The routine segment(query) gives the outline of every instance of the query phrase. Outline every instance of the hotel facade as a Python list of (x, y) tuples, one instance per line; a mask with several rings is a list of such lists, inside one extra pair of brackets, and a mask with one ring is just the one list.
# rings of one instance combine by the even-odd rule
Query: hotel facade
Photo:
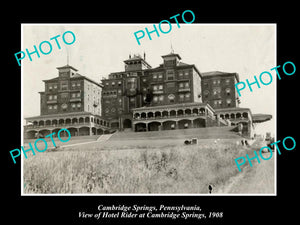
[[(217, 71), (201, 73), (194, 64), (188, 64), (181, 61), (180, 54), (171, 53), (162, 56), (162, 63), (153, 69), (146, 60), (146, 56), (134, 55), (124, 61), (124, 71), (110, 73), (107, 78), (98, 83), (78, 73), (74, 67), (68, 65), (58, 68), (58, 77), (48, 80), (44, 80), (46, 91), (40, 92), (41, 102), (41, 116), (26, 118), (27, 124), (24, 128), (26, 138), (32, 138), (38, 135), (44, 136), (62, 128), (68, 128), (72, 136), (95, 135), (112, 132), (116, 130), (123, 131), (133, 131), (137, 132), (195, 128), (217, 126), (237, 126), (242, 136), (253, 137), (254, 122), (262, 122), (261, 113), (259, 119), (255, 119), (249, 108), (239, 108), (240, 101), (235, 88), (235, 83), (239, 82), (239, 75), (235, 73), (229, 73)], [(272, 119), (268, 114), (263, 120)]]
[(62, 67), (58, 67), (58, 77), (48, 80), (44, 80), (45, 86), (45, 91), (40, 92), (40, 116), (37, 116), (25, 118), (27, 123), (24, 127), (24, 132), (25, 138), (43, 137), (53, 132), (57, 133), (61, 128), (67, 128), (73, 136), (94, 135), (109, 132), (110, 126), (109, 121), (105, 120), (101, 117), (101, 99), (102, 85), (92, 80), (85, 76), (79, 74), (74, 67), (67, 65)]

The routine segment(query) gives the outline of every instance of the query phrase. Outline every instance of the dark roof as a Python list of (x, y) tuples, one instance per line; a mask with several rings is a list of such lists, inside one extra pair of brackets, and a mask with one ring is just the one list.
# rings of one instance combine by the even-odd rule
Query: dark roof
[(220, 71), (211, 71), (209, 72), (202, 72), (201, 74), (204, 78), (209, 77), (219, 76), (228, 75), (235, 75), (236, 78), (239, 83), (239, 74), (237, 73), (224, 72)]
[(71, 68), (72, 69), (76, 71), (79, 71), (77, 69), (67, 64), (67, 65), (61, 67), (57, 67), (57, 69)]
[[(178, 67), (192, 67), (199, 73), (202, 78), (201, 74), (202, 75), (198, 69), (194, 64), (189, 64), (181, 62), (180, 62), (175, 66)], [(159, 64), (159, 66), (154, 68), (147, 69), (147, 71), (151, 71), (155, 70), (164, 69), (164, 64)]]
[(179, 59), (180, 59), (182, 58), (178, 55), (180, 54), (171, 53), (166, 55), (161, 56), (162, 58), (171, 56), (175, 56)]
[(134, 55), (134, 56), (128, 59), (123, 61), (125, 64), (127, 62), (139, 60), (146, 64), (147, 66), (151, 68), (151, 65), (144, 60), (140, 55)]

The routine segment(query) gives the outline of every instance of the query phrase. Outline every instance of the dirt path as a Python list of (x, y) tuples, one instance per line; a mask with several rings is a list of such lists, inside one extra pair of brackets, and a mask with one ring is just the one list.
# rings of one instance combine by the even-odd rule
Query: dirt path
[[(274, 169), (275, 171), (274, 164), (275, 161), (274, 156), (271, 159), (266, 161), (265, 160), (261, 160), (259, 165), (256, 160), (254, 165), (254, 162), (252, 167), (248, 166), (235, 176), (231, 178), (222, 186), (216, 189), (216, 194), (275, 194), (275, 178)], [(269, 157), (266, 154), (265, 158)]]

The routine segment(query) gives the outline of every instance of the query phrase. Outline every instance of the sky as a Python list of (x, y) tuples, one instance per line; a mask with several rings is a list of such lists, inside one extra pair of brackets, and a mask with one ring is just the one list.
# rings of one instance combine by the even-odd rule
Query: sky
[[(180, 24), (180, 28), (174, 23), (170, 32), (166, 34), (160, 33), (159, 38), (155, 33), (151, 33), (152, 41), (146, 36), (140, 40), (139, 46), (133, 33), (147, 28), (151, 31), (154, 24), (30, 24), (22, 24), (22, 35), (21, 52), (27, 48), (29, 52), (34, 50), (34, 45), (38, 47), (41, 42), (48, 41), (52, 44), (52, 52), (47, 55), (40, 54), (40, 59), (33, 53), (31, 62), (27, 57), (21, 62), (22, 78), (23, 118), (40, 115), (40, 96), (38, 92), (44, 91), (44, 81), (58, 76), (57, 68), (67, 64), (67, 55), (69, 55), (69, 64), (77, 69), (79, 73), (98, 82), (112, 72), (124, 71), (124, 60), (128, 59), (129, 54), (146, 54), (146, 61), (154, 68), (163, 62), (161, 56), (171, 53), (171, 49), (182, 57), (182, 62), (195, 65), (200, 72), (216, 71), (231, 72), (238, 72), (241, 81), (254, 81), (253, 75), (259, 76), (262, 71), (269, 71), (273, 76), (273, 82), (267, 86), (261, 85), (260, 89), (253, 85), (253, 93), (247, 88), (241, 91), (241, 107), (251, 108), (252, 113), (263, 113), (273, 115), (273, 120), (257, 125), (256, 132), (264, 134), (268, 131), (275, 135), (276, 107), (276, 85), (277, 79), (274, 71), (269, 70), (276, 66), (276, 25), (272, 24)], [(62, 35), (67, 31), (71, 31), (75, 34), (76, 40), (72, 45), (66, 45), (62, 39)], [(57, 39), (62, 49), (58, 49), (54, 40), (50, 41), (50, 38), (60, 35)], [(72, 40), (71, 36), (65, 35), (67, 42)], [(169, 29), (168, 25), (161, 27), (165, 31)], [(45, 52), (48, 46), (44, 45)]]

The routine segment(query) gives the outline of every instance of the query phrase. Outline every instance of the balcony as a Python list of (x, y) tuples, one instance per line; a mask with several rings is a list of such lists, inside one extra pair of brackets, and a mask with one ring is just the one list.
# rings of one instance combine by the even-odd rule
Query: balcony
[(53, 127), (51, 128), (66, 126), (74, 125), (75, 126), (86, 125), (90, 125), (92, 122), (80, 122), (75, 123), (67, 123), (55, 124), (51, 124), (35, 125), (24, 125), (25, 130), (26, 129), (38, 128), (42, 128)]
[(153, 94), (163, 94), (164, 93), (163, 90), (153, 90)]
[(192, 114), (188, 114), (172, 115), (157, 116), (147, 117), (138, 117), (132, 119), (134, 120), (153, 120), (164, 119), (175, 118), (179, 118), (192, 117), (205, 116), (205, 113), (190, 113)]
[(53, 100), (47, 100), (47, 104), (52, 104), (57, 103), (57, 99)]
[(179, 87), (178, 92), (189, 92), (192, 90), (188, 87), (189, 88), (186, 87), (184, 88), (180, 88)]
[(81, 102), (81, 98), (80, 97), (78, 98), (72, 98), (71, 97), (70, 102)]

